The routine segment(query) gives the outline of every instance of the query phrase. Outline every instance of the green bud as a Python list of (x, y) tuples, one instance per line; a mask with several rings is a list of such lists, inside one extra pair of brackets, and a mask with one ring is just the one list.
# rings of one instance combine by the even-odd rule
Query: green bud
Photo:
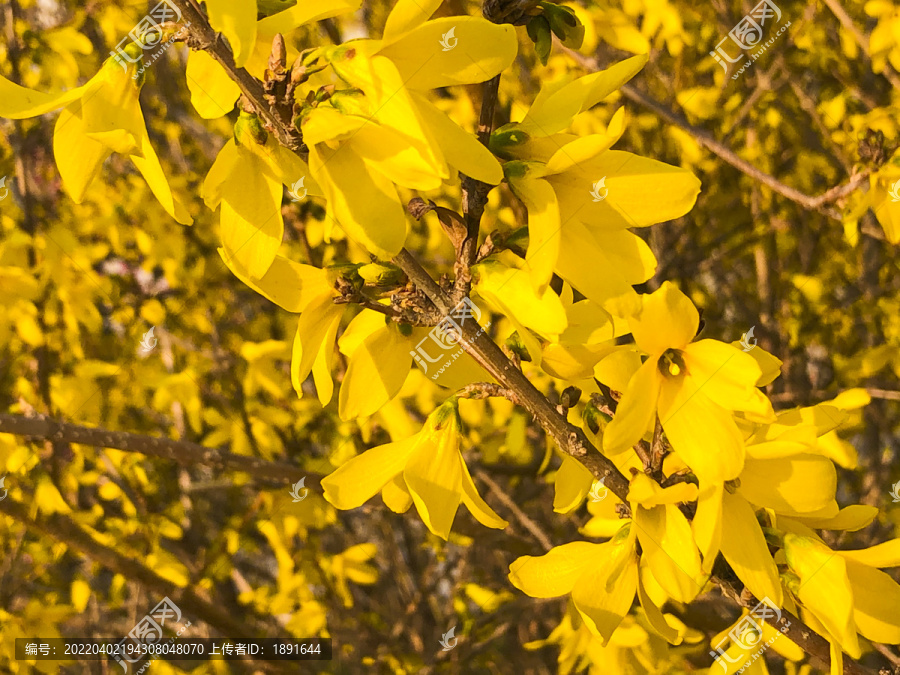
[(384, 286), (395, 285), (401, 281), (404, 275), (403, 271), (397, 266), (387, 263), (371, 263), (362, 266), (358, 269), (358, 273), (367, 283)]
[(517, 330), (507, 338), (504, 345), (511, 351), (517, 355), (521, 361), (530, 362), (532, 358), (518, 332)]
[(539, 15), (530, 20), (526, 27), (527, 33), (529, 37), (535, 45), (535, 51), (541, 63), (545, 66), (549, 58), (552, 42), (552, 36), (550, 24), (547, 18), (542, 15)]
[(252, 141), (260, 145), (265, 144), (268, 135), (258, 118), (255, 114), (249, 113), (242, 111), (234, 127), (234, 134), (235, 142), (240, 145)]
[(525, 142), (529, 139), (529, 135), (525, 132), (519, 129), (517, 124), (513, 123), (503, 126), (492, 133), (489, 140), (489, 149), (495, 154), (503, 158), (509, 158), (512, 156), (509, 151), (515, 147)]
[(399, 323), (398, 328), (399, 332), (405, 337), (410, 337), (413, 331), (413, 327), (410, 324), (404, 323)]

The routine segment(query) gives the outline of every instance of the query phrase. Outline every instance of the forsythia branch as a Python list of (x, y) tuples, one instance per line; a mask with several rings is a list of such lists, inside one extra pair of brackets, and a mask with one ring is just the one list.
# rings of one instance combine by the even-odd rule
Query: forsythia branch
[[(630, 483), (617, 467), (589, 442), (581, 429), (570, 424), (555, 407), (506, 356), (490, 337), (468, 322), (463, 325), (462, 346), (502, 387), (514, 393), (522, 406), (534, 417), (562, 451), (574, 457), (587, 468), (596, 479), (605, 478), (605, 486), (625, 502)], [(804, 207), (837, 217), (826, 205), (855, 189), (866, 178), (865, 174), (858, 174), (846, 185), (835, 188), (818, 197), (810, 197), (784, 184), (747, 163), (704, 131), (693, 127), (648, 97), (625, 85), (622, 90), (625, 95), (652, 109), (665, 119), (689, 132), (713, 152), (732, 165)], [(197, 31), (198, 38), (189, 46), (207, 50), (239, 85), (246, 98), (255, 106), (282, 144), (298, 153), (300, 144), (290, 122), (277, 119), (269, 109), (263, 97), (262, 85), (242, 69), (235, 68), (230, 49), (218, 39), (205, 18), (185, 0), (174, 0), (191, 21), (191, 31)], [(447, 315), (456, 303), (451, 295), (443, 290), (405, 247), (393, 260), (442, 315)], [(830, 662), (829, 642), (787, 611), (782, 611), (785, 633), (815, 660), (825, 664)], [(477, 212), (466, 207), (467, 239), (472, 239), (472, 253), (463, 259), (474, 262), (477, 252), (477, 225), (474, 221)], [(845, 657), (843, 671), (848, 675), (876, 675), (871, 671)], [(728, 592), (731, 597), (741, 597), (727, 580), (714, 576), (710, 579)], [(479, 133), (489, 126), (491, 120), (483, 106)], [(584, 65), (596, 69), (596, 63), (577, 54), (571, 54)], [(493, 85), (488, 82), (485, 91), (487, 101)], [(459, 294), (454, 287), (453, 297)]]
[[(0, 502), (0, 512), (21, 523), (33, 532), (37, 532), (56, 540), (112, 571), (121, 574), (127, 579), (138, 582), (150, 591), (160, 597), (167, 596), (190, 618), (196, 617), (218, 631), (224, 636), (237, 637), (246, 636), (249, 631), (260, 637), (291, 637), (287, 634), (273, 635), (273, 627), (261, 623), (246, 615), (240, 620), (235, 619), (228, 610), (212, 603), (190, 586), (181, 587), (165, 579), (137, 561), (97, 541), (77, 523), (67, 516), (57, 513), (45, 516), (31, 516), (27, 507), (10, 499), (5, 499)], [(271, 663), (251, 661), (258, 667), (266, 668), (270, 671), (286, 672), (280, 668), (272, 668)]]
[[(239, 455), (187, 441), (181, 441), (132, 433), (87, 427), (42, 416), (30, 417), (0, 413), (0, 432), (49, 440), (55, 442), (65, 441), (71, 443), (117, 449), (170, 460), (184, 466), (201, 465), (223, 470), (235, 470), (244, 472), (259, 480), (281, 484), (292, 484), (305, 476), (309, 479), (314, 478), (296, 466), (281, 462), (270, 462), (254, 457)], [(307, 486), (311, 488), (316, 479)]]

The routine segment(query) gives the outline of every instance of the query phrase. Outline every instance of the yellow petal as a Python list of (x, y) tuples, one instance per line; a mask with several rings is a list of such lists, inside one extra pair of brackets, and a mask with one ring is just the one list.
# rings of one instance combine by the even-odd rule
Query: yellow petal
[(331, 333), (330, 326), (339, 323), (344, 313), (344, 308), (339, 305), (335, 305), (332, 300), (332, 293), (329, 292), (311, 301), (305, 311), (301, 314), (293, 345), (291, 368), (292, 383), (298, 396), (302, 396), (302, 386), (311, 371), (313, 364), (323, 345), (327, 335)]
[(399, 252), (405, 241), (408, 227), (408, 223), (395, 188), (391, 182), (365, 164), (361, 158), (349, 151), (335, 150), (321, 144), (310, 147), (310, 169), (322, 187), (328, 202), (328, 209), (350, 238), (361, 244), (372, 253), (381, 258), (391, 258)]
[(528, 212), (528, 225), (529, 241), (526, 256), (526, 268), (529, 272), (535, 289), (539, 292), (543, 292), (552, 276), (559, 250), (560, 228), (559, 209), (555, 193), (548, 182), (539, 178), (523, 177), (509, 182), (514, 192), (524, 203)]
[(646, 561), (656, 580), (670, 597), (681, 602), (691, 602), (701, 591), (705, 582), (701, 569), (701, 560), (692, 535), (690, 523), (675, 505), (666, 505), (647, 509), (640, 506), (635, 506), (634, 517), (634, 525), (637, 530), (637, 537), (643, 549), (642, 559)]
[[(640, 603), (651, 626), (656, 632), (670, 643), (676, 645), (681, 643), (682, 639), (679, 635), (678, 630), (668, 624), (659, 608), (650, 598), (645, 590), (640, 573), (638, 577), (637, 590)], [(644, 564), (642, 559), (641, 566)]]
[(412, 91), (411, 95), (420, 117), (438, 143), (447, 162), (460, 172), (475, 179), (491, 185), (496, 185), (503, 181), (503, 172), (499, 162), (487, 148), (479, 142), (475, 136), (467, 132), (418, 92)]
[(398, 393), (409, 372), (411, 359), (408, 341), (400, 333), (395, 325), (383, 325), (380, 329), (369, 335), (353, 353), (341, 386), (339, 398), (339, 414), (342, 420), (347, 420), (371, 416)]
[(423, 438), (404, 469), (403, 476), (418, 512), (424, 523), (433, 534), (447, 540), (461, 499), (462, 485), (462, 460), (458, 448), (458, 429), (455, 422), (445, 420), (445, 428)]
[[(659, 416), (667, 436), (674, 450), (702, 482), (720, 483), (738, 477), (744, 467), (744, 449), (742, 436), (730, 413), (705, 395), (704, 391), (696, 388), (689, 377), (684, 377), (680, 386), (677, 381), (665, 380), (662, 385), (659, 398)], [(651, 364), (655, 370), (656, 364), (651, 360), (641, 368)]]
[(257, 25), (257, 3), (253, 0), (207, 0), (207, 12), (210, 24), (216, 31), (223, 33), (228, 40), (234, 54), (234, 62), (237, 67), (243, 67), (252, 50), (256, 41)]
[(878, 509), (874, 506), (856, 505), (850, 505), (841, 509), (833, 518), (797, 518), (804, 524), (811, 528), (818, 529), (856, 531), (862, 529), (872, 523), (879, 513)]
[(662, 378), (654, 361), (650, 359), (641, 366), (632, 378), (618, 404), (615, 416), (604, 432), (603, 441), (604, 450), (608, 454), (617, 454), (627, 450), (637, 443), (648, 430), (656, 412)]
[(726, 526), (722, 528), (721, 552), (738, 576), (756, 597), (760, 599), (767, 598), (780, 608), (783, 604), (783, 593), (778, 570), (771, 555), (753, 509), (747, 501), (738, 494), (732, 494), (726, 491), (722, 498), (723, 517)]
[(500, 313), (515, 317), (518, 322), (544, 335), (558, 335), (566, 329), (566, 313), (557, 294), (547, 287), (542, 293), (536, 293), (528, 276), (524, 271), (506, 266), (501, 263), (493, 261), (487, 261), (472, 269), (476, 279), (475, 287), (480, 295), (487, 298)]
[(318, 400), (323, 408), (330, 403), (334, 390), (334, 383), (332, 376), (334, 357), (334, 344), (339, 322), (333, 322), (329, 325), (312, 368), (313, 380), (316, 390)]
[(711, 572), (718, 553), (720, 551), (722, 534), (722, 498), (724, 489), (722, 484), (712, 483), (714, 484), (703, 485), (698, 498), (698, 504), (696, 514), (692, 522), (692, 530), (703, 561), (702, 570), (706, 575)]
[(383, 39), (387, 42), (392, 42), (404, 34), (425, 23), (441, 4), (442, 0), (398, 0), (394, 5), (387, 19), (384, 30)]
[(555, 547), (543, 556), (525, 556), (517, 558), (510, 566), (509, 580), (514, 586), (531, 597), (542, 598), (549, 598), (561, 596), (570, 593), (584, 573), (601, 562), (606, 551), (603, 544), (577, 541)]
[[(412, 89), (425, 90), (461, 84), (479, 83), (490, 79), (507, 68), (515, 58), (519, 47), (514, 26), (507, 24), (493, 24), (479, 17), (453, 16), (429, 21), (413, 29), (394, 42), (388, 44), (379, 52), (395, 63), (406, 86)], [(454, 34), (443, 40), (452, 28)], [(455, 45), (446, 50), (441, 45)]]
[(206, 51), (191, 51), (188, 56), (186, 71), (186, 81), (191, 97), (191, 102), (198, 114), (205, 119), (216, 119), (229, 113), (234, 107), (235, 103), (240, 95), (240, 90), (238, 86), (218, 63)]
[(415, 449), (418, 437), (413, 437), (403, 441), (391, 443), (373, 448), (351, 459), (321, 481), (325, 499), (339, 509), (351, 509), (360, 506), (377, 493), (390, 481), (401, 472)]
[(593, 569), (589, 569), (576, 584), (572, 592), (573, 603), (590, 631), (601, 639), (602, 644), (607, 644), (614, 631), (631, 608), (637, 588), (638, 562), (633, 543), (633, 538), (630, 536), (622, 541), (613, 540), (601, 545), (608, 549)]
[[(771, 509), (782, 514), (791, 516), (820, 511), (834, 506), (833, 516), (837, 514), (837, 507), (834, 502), (837, 483), (836, 471), (832, 462), (824, 457), (806, 454), (782, 458), (759, 460), (747, 459), (740, 477), (742, 495), (753, 504)], [(828, 517), (824, 513), (819, 517)]]
[(291, 33), (297, 28), (305, 24), (342, 14), (356, 11), (361, 6), (361, 0), (300, 0), (287, 9), (267, 17), (257, 22), (257, 31), (260, 36), (272, 37), (277, 33), (287, 35)]
[(624, 107), (618, 109), (610, 122), (607, 134), (594, 134), (580, 137), (558, 149), (548, 161), (546, 167), (547, 175), (561, 173), (593, 158), (604, 152), (614, 145), (625, 131), (624, 118)]
[(845, 559), (814, 539), (789, 533), (784, 536), (784, 551), (789, 567), (800, 579), (799, 598), (802, 603), (840, 643), (844, 650), (853, 658), (859, 658), (860, 650), (853, 612), (854, 601), (852, 589), (848, 579)]
[(313, 266), (297, 263), (280, 255), (276, 256), (268, 271), (261, 279), (251, 280), (246, 270), (235, 258), (229, 257), (223, 248), (219, 248), (218, 252), (226, 266), (245, 284), (285, 310), (295, 313), (301, 313), (312, 300), (328, 293), (331, 289), (324, 271)]
[(503, 529), (509, 524), (494, 512), (486, 502), (481, 498), (473, 481), (464, 460), (460, 462), (462, 471), (462, 502), (477, 521), (487, 527), (498, 529)]
[(142, 153), (130, 155), (131, 160), (143, 176), (154, 195), (166, 211), (180, 224), (189, 225), (193, 222), (191, 217), (182, 203), (172, 193), (164, 171), (146, 133), (139, 138)]
[(536, 101), (521, 124), (521, 128), (529, 134), (545, 136), (560, 132), (567, 128), (578, 113), (595, 105), (628, 81), (641, 70), (648, 60), (648, 55), (643, 54), (622, 61), (605, 70), (582, 77), (564, 86), (560, 87), (552, 94)]
[(900, 566), (900, 538), (892, 539), (887, 541), (865, 549), (855, 550), (848, 550), (838, 551), (843, 557), (869, 566), (881, 568)]
[(580, 505), (591, 488), (593, 481), (593, 476), (587, 468), (571, 456), (566, 455), (562, 456), (562, 463), (556, 474), (554, 485), (554, 497), (553, 510), (558, 513), (569, 513)]
[(53, 150), (56, 163), (62, 179), (63, 187), (76, 204), (82, 203), (86, 191), (101, 169), (105, 160), (110, 156), (111, 150), (98, 141), (92, 139), (85, 134), (80, 116), (80, 104), (76, 102), (62, 111), (57, 120), (53, 136)]
[[(653, 276), (656, 266), (656, 259), (648, 245), (629, 231), (607, 231), (598, 236), (576, 218), (563, 223), (561, 231), (556, 270), (559, 275), (587, 297), (611, 312), (623, 311), (625, 315), (633, 315), (641, 309), (641, 301), (631, 285), (641, 283)], [(604, 275), (597, 274), (597, 269), (604, 269)], [(617, 304), (618, 308), (612, 306), (613, 302)]]
[(756, 383), (762, 374), (756, 361), (746, 353), (728, 344), (710, 339), (705, 339), (688, 345), (684, 351), (684, 360), (690, 377), (697, 379), (697, 387), (702, 389), (706, 395), (728, 409), (749, 412), (764, 418), (771, 417), (771, 421), (775, 420), (770, 401), (757, 397)]
[(690, 299), (670, 282), (666, 281), (652, 294), (642, 296), (642, 309), (638, 318), (628, 320), (633, 335), (639, 347), (651, 355), (659, 355), (669, 348), (682, 349), (693, 339), (699, 326), (699, 314)]
[(382, 498), (386, 506), (392, 511), (396, 513), (406, 513), (412, 504), (412, 498), (400, 473), (387, 483), (382, 490)]
[(23, 119), (38, 116), (50, 111), (60, 108), (82, 96), (88, 85), (84, 85), (58, 94), (48, 94), (23, 87), (5, 78), (0, 75), (0, 117), (12, 119)]
[(900, 585), (884, 572), (849, 559), (846, 564), (848, 577), (853, 590), (854, 618), (860, 633), (872, 641), (887, 644), (900, 644), (900, 612), (897, 611), (900, 606)]

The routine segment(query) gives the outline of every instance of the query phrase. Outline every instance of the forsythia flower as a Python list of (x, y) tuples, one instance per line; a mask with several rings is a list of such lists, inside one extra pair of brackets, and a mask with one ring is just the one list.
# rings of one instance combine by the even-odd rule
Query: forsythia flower
[[(575, 607), (590, 630), (606, 644), (629, 610), (636, 593), (651, 625), (661, 636), (674, 643), (679, 640), (678, 631), (666, 621), (646, 590), (649, 581), (675, 600), (689, 602), (703, 589), (706, 579), (701, 569), (701, 560), (691, 534), (690, 524), (676, 504), (696, 498), (696, 486), (682, 483), (663, 489), (643, 474), (637, 474), (631, 483), (628, 499), (633, 505), (635, 518), (621, 526), (609, 541), (602, 543), (574, 542), (556, 547), (541, 557), (523, 556), (511, 564), (509, 577), (514, 586), (533, 597), (556, 597), (570, 593)], [(639, 542), (643, 553), (639, 560), (636, 547)]]
[[(900, 586), (889, 576), (877, 568), (900, 566), (900, 539), (894, 539), (866, 549), (849, 551), (831, 550), (810, 529), (788, 522), (783, 525), (794, 531), (784, 534), (784, 554), (792, 575), (786, 575), (787, 586), (808, 611), (817, 619), (830, 637), (853, 658), (858, 659), (861, 654), (857, 632), (875, 643), (900, 644)], [(840, 649), (832, 649), (832, 655), (840, 656)]]
[(259, 279), (265, 274), (274, 260), (283, 238), (284, 226), (281, 210), (284, 185), (290, 186), (301, 178), (305, 178), (304, 187), (309, 195), (322, 196), (322, 192), (310, 175), (309, 168), (296, 154), (286, 149), (264, 131), (255, 116), (242, 113), (234, 129), (234, 137), (223, 146), (204, 181), (201, 194), (208, 207), (213, 210), (221, 206), (220, 218), (221, 236), (224, 247), (230, 258), (235, 258), (250, 278)]
[(646, 62), (646, 55), (631, 58), (601, 72), (589, 75), (563, 86), (543, 89), (522, 122), (506, 125), (493, 134), (491, 146), (498, 154), (515, 159), (503, 167), (512, 190), (524, 203), (529, 213), (529, 242), (526, 257), (535, 286), (544, 288), (554, 271), (589, 298), (599, 303), (615, 299), (622, 301), (621, 311), (628, 315), (639, 309), (639, 299), (632, 286), (650, 279), (655, 270), (657, 260), (647, 245), (627, 228), (648, 226), (682, 216), (692, 208), (701, 187), (698, 179), (689, 171), (626, 152), (609, 150), (625, 132), (624, 108), (617, 110), (605, 133), (579, 137), (559, 132), (571, 125), (575, 115), (592, 107), (635, 75)]
[[(53, 150), (64, 188), (76, 203), (82, 203), (86, 191), (98, 174), (105, 160), (114, 152), (127, 155), (146, 180), (152, 192), (166, 211), (179, 223), (189, 225), (192, 220), (185, 207), (172, 193), (159, 160), (151, 144), (139, 102), (142, 81), (132, 79), (132, 73), (140, 61), (124, 70), (108, 58), (97, 74), (84, 85), (56, 95), (52, 95), (28, 89), (0, 77), (0, 117), (19, 119), (37, 116), (64, 106), (56, 122), (53, 137)], [(126, 48), (139, 55), (141, 48), (133, 44)]]
[(616, 416), (605, 430), (603, 444), (605, 451), (614, 454), (630, 449), (647, 432), (657, 412), (673, 449), (694, 472), (702, 484), (719, 483), (736, 478), (744, 467), (744, 440), (731, 411), (744, 411), (762, 422), (773, 416), (770, 402), (755, 386), (762, 373), (754, 358), (731, 345), (708, 339), (690, 343), (699, 328), (699, 315), (692, 302), (671, 283), (665, 282), (656, 292), (642, 296), (643, 305), (639, 316), (628, 319), (637, 346), (648, 354), (648, 358), (632, 377), (618, 405)]
[(339, 509), (356, 509), (380, 491), (385, 504), (394, 512), (403, 513), (414, 503), (421, 518), (432, 533), (447, 540), (459, 505), (463, 503), (477, 520), (487, 527), (502, 529), (508, 524), (495, 513), (479, 495), (459, 449), (460, 422), (455, 400), (451, 399), (431, 414), (422, 430), (411, 438), (373, 448), (347, 462), (321, 482), (325, 498)]

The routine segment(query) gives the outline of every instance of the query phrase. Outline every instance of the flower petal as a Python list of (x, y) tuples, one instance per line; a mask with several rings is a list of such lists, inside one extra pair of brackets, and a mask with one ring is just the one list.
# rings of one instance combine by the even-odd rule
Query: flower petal
[(218, 252), (226, 266), (244, 283), (286, 311), (300, 313), (316, 298), (328, 293), (331, 289), (325, 271), (310, 265), (300, 264), (278, 254), (262, 279), (251, 280), (246, 269), (234, 258), (229, 256), (223, 248), (219, 248)]
[(515, 194), (522, 200), (528, 210), (528, 231), (529, 237), (525, 268), (529, 271), (533, 285), (538, 292), (543, 292), (552, 277), (559, 250), (560, 233), (559, 207), (553, 187), (545, 180), (538, 178), (523, 177), (510, 181), (510, 186)]
[(570, 593), (584, 573), (601, 562), (606, 550), (603, 544), (577, 541), (555, 547), (543, 556), (525, 556), (517, 558), (510, 566), (509, 580), (514, 586), (528, 595), (537, 598), (549, 598), (561, 596)]
[(634, 513), (634, 525), (637, 530), (637, 537), (643, 550), (642, 559), (647, 561), (655, 579), (670, 597), (680, 602), (691, 602), (702, 590), (705, 580), (701, 570), (701, 559), (693, 538), (689, 522), (675, 505), (666, 505), (648, 508), (636, 506)]
[(728, 409), (749, 412), (762, 418), (772, 418), (768, 421), (775, 421), (771, 404), (766, 397), (757, 397), (756, 383), (761, 375), (760, 367), (752, 356), (729, 344), (710, 339), (704, 339), (687, 346), (684, 351), (687, 370), (692, 378), (697, 378), (706, 395)]
[(384, 325), (369, 335), (353, 353), (342, 383), (339, 396), (339, 415), (343, 421), (372, 415), (395, 396), (399, 391), (409, 373), (411, 360), (408, 340), (402, 336), (395, 325)]
[(458, 448), (458, 429), (453, 429), (455, 422), (446, 421), (447, 427), (423, 439), (411, 457), (403, 471), (403, 476), (418, 512), (424, 523), (433, 534), (447, 541), (461, 499), (462, 483), (461, 457)]
[(76, 204), (82, 203), (85, 193), (102, 168), (104, 162), (110, 155), (112, 151), (101, 143), (89, 137), (85, 134), (80, 116), (81, 108), (79, 103), (75, 102), (63, 110), (57, 119), (53, 136), (53, 150), (56, 163), (62, 179), (63, 187)]
[(683, 377), (681, 385), (676, 381), (665, 380), (660, 390), (659, 405), (659, 416), (667, 436), (674, 450), (695, 473), (702, 483), (721, 483), (738, 477), (744, 467), (744, 448), (742, 436), (730, 413), (699, 391), (690, 377)]
[(243, 67), (253, 48), (256, 41), (257, 27), (257, 2), (248, 0), (207, 0), (207, 12), (210, 24), (217, 32), (221, 32), (228, 40), (233, 52), (235, 66)]
[[(837, 483), (837, 475), (834, 465), (829, 459), (815, 455), (805, 454), (788, 457), (762, 460), (748, 458), (740, 477), (742, 495), (753, 504), (771, 509), (780, 514), (793, 516), (833, 509), (833, 515), (837, 515), (838, 507), (834, 500)], [(823, 513), (818, 517), (828, 517)]]
[(641, 366), (630, 381), (617, 407), (616, 415), (606, 429), (603, 438), (604, 451), (608, 454), (618, 454), (631, 448), (647, 432), (656, 412), (662, 377), (654, 361), (650, 359)]
[(460, 463), (462, 471), (462, 502), (477, 521), (487, 527), (498, 529), (504, 529), (509, 523), (498, 516), (480, 496), (463, 459)]
[(191, 103), (199, 115), (205, 119), (217, 119), (227, 114), (232, 110), (241, 92), (238, 86), (218, 63), (206, 51), (191, 51), (188, 56), (186, 71), (186, 81), (191, 97)]
[(48, 94), (21, 86), (5, 78), (0, 75), (0, 117), (11, 119), (23, 119), (38, 116), (50, 111), (60, 108), (82, 96), (87, 88), (88, 84), (57, 94)]
[(783, 602), (783, 593), (778, 570), (770, 553), (764, 536), (753, 509), (747, 501), (738, 494), (732, 494), (726, 491), (722, 498), (723, 518), (727, 526), (722, 528), (721, 552), (738, 576), (757, 598), (767, 598), (781, 608)]
[[(487, 81), (507, 68), (515, 59), (518, 49), (515, 28), (509, 24), (494, 24), (480, 17), (454, 16), (431, 20), (413, 29), (394, 42), (388, 44), (379, 51), (395, 63), (407, 87), (419, 90), (425, 90), (461, 84), (471, 84)], [(440, 45), (452, 42), (452, 37), (444, 42), (444, 36), (452, 30), (456, 41), (451, 49), (442, 49)]]
[(372, 253), (382, 258), (391, 258), (399, 252), (406, 239), (408, 223), (394, 185), (380, 173), (371, 169), (360, 157), (343, 145), (337, 151), (321, 143), (310, 147), (310, 169), (325, 193), (328, 203), (327, 208), (348, 235)]
[(871, 641), (887, 644), (900, 644), (900, 586), (887, 574), (871, 567), (848, 559), (846, 563), (848, 578), (853, 590), (854, 618), (860, 633)]
[(846, 550), (838, 551), (843, 557), (860, 563), (879, 568), (896, 567), (900, 566), (900, 538), (895, 538), (865, 549), (855, 550)]
[(321, 481), (325, 499), (339, 509), (351, 509), (360, 506), (377, 493), (390, 481), (401, 472), (417, 446), (420, 436), (415, 436), (409, 439), (376, 447), (366, 451), (348, 461)]
[(328, 292), (310, 302), (300, 317), (293, 345), (291, 368), (291, 375), (292, 383), (298, 396), (302, 396), (302, 385), (310, 373), (315, 360), (325, 342), (325, 338), (331, 333), (330, 326), (339, 323), (344, 313), (344, 308), (339, 305), (335, 305), (332, 300), (332, 293)]
[(383, 39), (387, 42), (393, 42), (401, 36), (425, 23), (441, 4), (443, 0), (397, 0), (388, 16), (383, 33)]
[(642, 296), (642, 307), (639, 317), (628, 320), (636, 342), (641, 349), (652, 355), (659, 355), (669, 348), (684, 349), (695, 336), (699, 326), (699, 313), (689, 298), (670, 282), (666, 281), (653, 293)]

